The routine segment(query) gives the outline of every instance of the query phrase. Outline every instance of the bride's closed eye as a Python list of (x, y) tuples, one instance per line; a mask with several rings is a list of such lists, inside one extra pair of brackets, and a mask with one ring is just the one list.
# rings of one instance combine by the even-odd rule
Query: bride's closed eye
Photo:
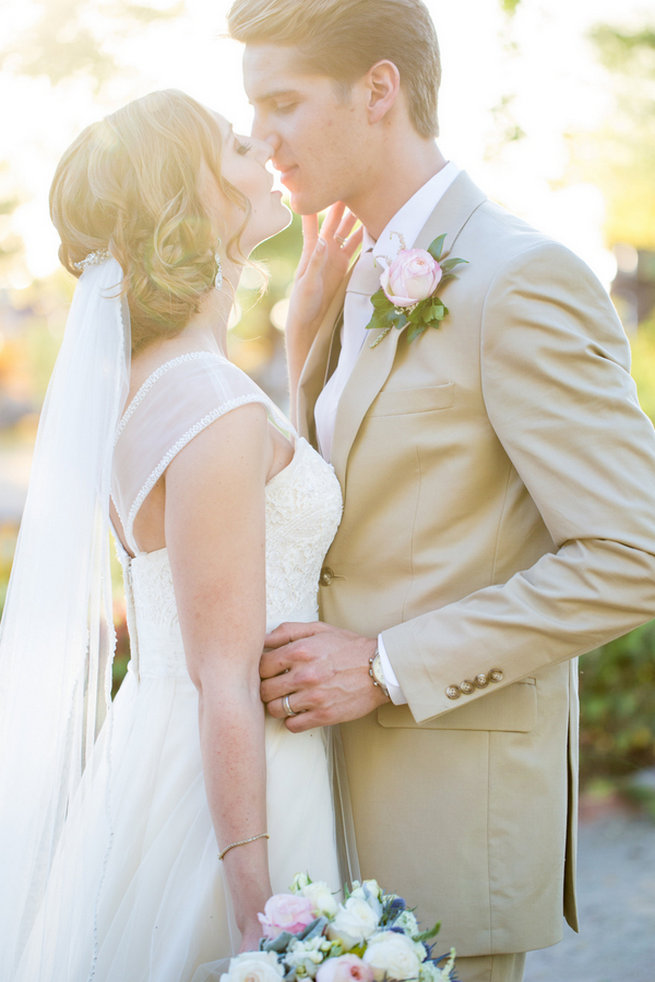
[(236, 140), (235, 150), (239, 154), (244, 156), (252, 149), (252, 145), (253, 144)]

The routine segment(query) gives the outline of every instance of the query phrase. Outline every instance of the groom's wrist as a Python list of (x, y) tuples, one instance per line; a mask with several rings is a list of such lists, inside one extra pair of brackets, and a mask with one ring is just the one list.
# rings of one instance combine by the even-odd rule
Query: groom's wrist
[(407, 705), (407, 699), (399, 682), (386, 650), (381, 633), (377, 638), (378, 648), (383, 676), (389, 693), (389, 696), (394, 705)]
[(378, 687), (384, 694), (390, 700), (390, 695), (388, 686), (386, 682), (378, 644), (375, 650), (374, 654), (369, 657), (369, 665), (368, 672), (374, 686)]

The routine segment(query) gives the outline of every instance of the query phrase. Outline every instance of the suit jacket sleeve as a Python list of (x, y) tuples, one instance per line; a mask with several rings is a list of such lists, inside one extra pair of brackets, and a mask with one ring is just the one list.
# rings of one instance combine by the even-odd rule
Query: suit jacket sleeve
[[(540, 244), (506, 265), (491, 282), (483, 309), (480, 338), (481, 385), (486, 410), (497, 437), (543, 518), (556, 548), (502, 584), (485, 587), (457, 601), (382, 632), (384, 645), (417, 722), (461, 706), (446, 696), (447, 687), (493, 668), (502, 669), (504, 685), (536, 672), (541, 667), (573, 657), (622, 634), (655, 615), (655, 439), (651, 423), (639, 408), (635, 388), (629, 373), (629, 344), (603, 289), (581, 260), (556, 243)], [(467, 702), (499, 688), (495, 685), (467, 698)]]

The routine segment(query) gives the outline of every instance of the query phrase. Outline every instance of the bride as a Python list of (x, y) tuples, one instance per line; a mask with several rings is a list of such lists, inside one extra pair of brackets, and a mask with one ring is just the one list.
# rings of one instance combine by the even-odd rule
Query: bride
[[(316, 619), (316, 587), (322, 559), (340, 520), (341, 496), (335, 476), (261, 390), (226, 357), (226, 327), (241, 269), (253, 246), (287, 226), (289, 216), (266, 168), (269, 145), (235, 135), (227, 122), (177, 91), (164, 91), (139, 99), (85, 130), (60, 160), (51, 191), (51, 213), (61, 238), (61, 261), (79, 280), (43, 413), (0, 640), (0, 851), (0, 963), (11, 982), (141, 982), (186, 982), (203, 963), (258, 945), (258, 915), (272, 891), (286, 890), (295, 872), (307, 869), (337, 890), (348, 871), (339, 868), (326, 736), (319, 729), (296, 735), (265, 713), (259, 698), (258, 665), (265, 633), (281, 621)], [(338, 207), (307, 245), (292, 304), (292, 319), (318, 317), (330, 283), (342, 278), (360, 238)], [(115, 702), (108, 700), (113, 643), (107, 533), (111, 522), (124, 568), (132, 658)], [(289, 716), (297, 712), (290, 692), (284, 706)]]

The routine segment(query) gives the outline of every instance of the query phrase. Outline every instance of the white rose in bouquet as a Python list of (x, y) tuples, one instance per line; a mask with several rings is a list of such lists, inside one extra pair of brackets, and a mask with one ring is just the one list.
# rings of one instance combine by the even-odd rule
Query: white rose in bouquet
[(318, 917), (321, 916), (332, 917), (336, 915), (338, 908), (338, 903), (326, 882), (318, 881), (306, 884), (301, 889), (300, 893), (304, 897), (311, 903), (314, 914)]
[(382, 891), (377, 881), (372, 878), (361, 883), (355, 882), (350, 897), (363, 900), (371, 907), (379, 921), (382, 912)]
[(284, 972), (274, 952), (245, 952), (231, 959), (227, 973), (222, 974), (220, 982), (280, 982)]
[(377, 930), (379, 917), (366, 900), (358, 896), (351, 895), (344, 905), (340, 907), (332, 922), (328, 925), (328, 937), (333, 940), (340, 940), (346, 952), (371, 936)]
[(386, 977), (398, 980), (418, 979), (422, 961), (425, 956), (425, 948), (405, 935), (394, 931), (385, 931), (368, 938), (367, 948), (363, 955), (363, 960), (373, 968), (376, 982), (381, 982)]

